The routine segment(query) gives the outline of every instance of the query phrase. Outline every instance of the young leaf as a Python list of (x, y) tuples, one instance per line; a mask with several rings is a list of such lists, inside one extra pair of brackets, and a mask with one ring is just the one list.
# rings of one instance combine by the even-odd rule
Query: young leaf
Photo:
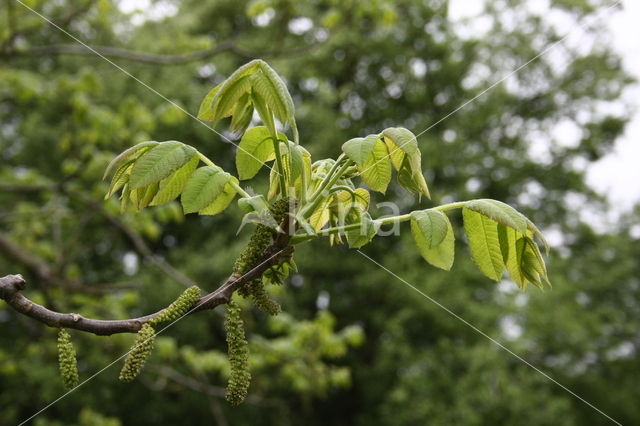
[[(199, 214), (204, 215), (214, 215), (219, 213), (226, 209), (232, 201), (236, 194), (237, 193), (235, 187), (228, 182), (224, 187), (222, 192), (213, 202), (203, 209), (199, 211)], [(230, 180), (234, 180), (237, 185), (238, 181), (235, 177), (231, 176), (230, 175)]]
[(468, 238), (471, 251), (472, 258), (483, 274), (489, 278), (498, 281), (501, 279), (505, 267), (500, 246), (498, 235), (498, 223), (487, 217), (475, 211), (463, 208), (463, 218), (464, 228)]
[(215, 92), (211, 100), (211, 115), (209, 116), (211, 121), (216, 121), (222, 118), (230, 116), (235, 112), (236, 105), (240, 98), (251, 90), (251, 75), (256, 71), (257, 67), (256, 61), (252, 61), (239, 68), (226, 79), (223, 83), (219, 85), (219, 89)]
[(243, 136), (240, 142), (236, 157), (236, 166), (238, 171), (239, 179), (242, 180), (250, 179), (256, 175), (264, 163), (275, 159), (275, 153), (273, 140), (267, 126), (257, 126), (248, 130)]
[(254, 106), (258, 114), (265, 125), (269, 130), (271, 134), (275, 134), (276, 132), (275, 122), (274, 121), (272, 112), (262, 95), (256, 91), (251, 91), (251, 98)]
[[(281, 142), (280, 149), (281, 152), (288, 152), (282, 156), (286, 171), (289, 177), (289, 184), (293, 186), (296, 191), (296, 196), (301, 196), (303, 182), (309, 182), (310, 178), (310, 173), (311, 157), (309, 152), (300, 145), (296, 145), (289, 141), (288, 151), (285, 144)], [(289, 152), (291, 155), (291, 160), (289, 160)]]
[(134, 161), (129, 161), (116, 170), (113, 177), (109, 188), (107, 193), (104, 198), (105, 200), (109, 198), (121, 188), (129, 181), (130, 173), (133, 166)]
[(472, 200), (465, 204), (465, 208), (481, 214), (503, 225), (511, 227), (521, 233), (525, 232), (527, 228), (527, 222), (525, 217), (520, 213), (508, 205), (499, 201), (490, 199), (480, 199), (476, 200)]
[(411, 164), (410, 158), (405, 156), (403, 160), (399, 171), (398, 172), (398, 183), (406, 189), (412, 192), (430, 197), (430, 194), (425, 180), (421, 171), (415, 172), (415, 168)]
[(139, 210), (144, 208), (148, 205), (158, 192), (159, 185), (157, 182), (145, 187), (140, 188), (136, 190), (137, 200), (137, 207)]
[(369, 243), (377, 233), (381, 225), (379, 221), (373, 221), (368, 213), (364, 212), (359, 214), (361, 226), (356, 229), (346, 231), (345, 233), (348, 244), (350, 248), (359, 248)]
[(144, 153), (150, 149), (158, 145), (160, 142), (152, 141), (146, 141), (129, 148), (121, 153), (111, 161), (107, 167), (103, 176), (104, 180), (113, 170), (117, 170), (127, 162), (131, 162), (140, 157)]
[(230, 125), (230, 131), (234, 133), (234, 135), (239, 135), (244, 133), (251, 122), (254, 110), (251, 98), (250, 93), (246, 93), (238, 100), (238, 104), (236, 105)]
[(261, 72), (257, 73), (253, 76), (253, 89), (262, 95), (265, 100), (280, 122), (284, 124), (288, 123), (295, 126), (294, 111), (294, 106), (293, 101), (287, 89), (285, 84), (276, 72), (266, 63), (260, 60), (255, 60)]
[(313, 230), (317, 231), (321, 229), (326, 225), (330, 218), (330, 206), (333, 200), (333, 196), (329, 196), (318, 205), (318, 206), (309, 217), (308, 221), (311, 226)]
[(171, 175), (161, 181), (160, 182), (158, 192), (151, 202), (150, 206), (157, 206), (165, 204), (177, 198), (183, 190), (189, 178), (196, 168), (199, 162), (199, 158), (195, 156)]
[(526, 288), (527, 280), (522, 272), (522, 258), (524, 245), (517, 246), (517, 242), (523, 235), (511, 227), (499, 224), (498, 229), (499, 241), (504, 263), (512, 280), (522, 289)]
[(427, 248), (432, 249), (439, 245), (443, 241), (447, 234), (448, 224), (449, 222), (447, 216), (440, 211), (428, 209), (430, 210), (416, 211), (411, 213), (411, 222), (416, 224), (419, 228), (420, 233), (424, 238)]
[(281, 192), (279, 186), (279, 176), (275, 168), (272, 168), (270, 173), (269, 184), (270, 182), (269, 189), (267, 195), (267, 199), (269, 200), (274, 198), (275, 197)]
[(197, 155), (197, 151), (193, 148), (180, 142), (174, 141), (167, 141), (159, 144), (143, 154), (135, 163), (131, 171), (129, 183), (132, 190), (158, 182), (171, 174), (189, 161)]
[(131, 190), (128, 183), (123, 186), (123, 187), (121, 195), (120, 209), (121, 213), (125, 212), (127, 208), (129, 200), (130, 200)]
[(454, 260), (455, 252), (455, 238), (451, 224), (448, 218), (444, 213), (433, 210), (428, 210), (421, 212), (415, 212), (411, 218), (411, 230), (414, 241), (422, 257), (432, 265), (447, 271), (451, 269)]
[(194, 172), (188, 181), (182, 194), (181, 199), (182, 204), (185, 214), (189, 213), (198, 212), (206, 208), (214, 202), (222, 193), (226, 184), (230, 181), (231, 176), (217, 167), (211, 166), (206, 166), (198, 169)]
[(382, 133), (384, 141), (387, 146), (389, 155), (396, 170), (399, 170), (405, 155), (410, 156), (420, 156), (420, 153), (415, 135), (407, 129), (398, 127), (384, 129)]
[(391, 164), (387, 154), (386, 144), (376, 135), (370, 135), (364, 138), (355, 138), (350, 140), (343, 144), (342, 149), (347, 156), (357, 164), (358, 168), (361, 172), (361, 176), (364, 182), (373, 190), (384, 193), (391, 178)]
[(538, 264), (534, 254), (530, 251), (528, 239), (527, 237), (522, 237), (516, 242), (517, 250), (522, 253), (521, 264), (521, 270), (526, 279), (542, 289), (542, 283), (540, 277), (540, 272), (541, 268)]
[(215, 95), (221, 87), (221, 83), (209, 91), (201, 103), (197, 116), (198, 119), (208, 121), (214, 121), (214, 118), (212, 106), (212, 101)]
[(398, 180), (402, 186), (411, 191), (431, 197), (422, 172), (421, 159), (421, 155), (415, 135), (406, 128), (386, 128), (382, 133), (383, 138), (393, 165), (399, 171)]
[(529, 264), (539, 275), (543, 279), (550, 285), (550, 283), (548, 279), (546, 267), (544, 261), (538, 248), (534, 241), (526, 235), (523, 239), (525, 244), (525, 250), (523, 258), (525, 263)]

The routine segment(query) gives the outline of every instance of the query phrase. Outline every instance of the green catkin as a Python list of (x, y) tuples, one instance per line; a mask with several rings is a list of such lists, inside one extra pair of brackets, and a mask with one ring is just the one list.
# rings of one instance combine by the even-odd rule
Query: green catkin
[(231, 371), (227, 387), (226, 398), (230, 404), (236, 406), (243, 402), (247, 394), (251, 378), (248, 363), (249, 352), (248, 343), (245, 337), (243, 322), (240, 315), (241, 313), (240, 307), (232, 301), (228, 303), (224, 323), (226, 334), (230, 367)]
[(66, 388), (71, 389), (78, 385), (79, 381), (79, 377), (77, 367), (76, 353), (69, 334), (65, 329), (60, 329), (58, 336), (58, 355), (60, 372), (65, 386)]
[[(264, 255), (266, 250), (272, 242), (276, 233), (275, 230), (264, 225), (258, 224), (248, 243), (247, 247), (237, 260), (234, 266), (234, 273), (241, 275), (245, 273), (257, 264)], [(245, 285), (239, 289), (239, 293), (245, 297), (251, 297), (256, 307), (265, 312), (271, 315), (276, 315), (281, 312), (281, 308), (279, 304), (269, 298), (264, 286), (263, 279), (259, 277)], [(289, 209), (289, 199), (280, 199), (271, 205), (271, 211), (276, 223), (281, 224), (285, 214)]]
[(246, 284), (245, 288), (251, 296), (253, 302), (256, 307), (266, 313), (274, 316), (279, 314), (282, 310), (280, 304), (268, 297), (262, 278), (257, 278)]
[(186, 314), (200, 298), (201, 292), (197, 286), (192, 286), (187, 289), (173, 302), (166, 308), (155, 318), (149, 322), (152, 325), (156, 325), (163, 322), (174, 321)]
[(155, 337), (155, 330), (149, 323), (145, 323), (139, 331), (137, 335), (136, 341), (128, 355), (119, 377), (121, 381), (129, 382), (133, 380), (138, 376), (153, 348)]

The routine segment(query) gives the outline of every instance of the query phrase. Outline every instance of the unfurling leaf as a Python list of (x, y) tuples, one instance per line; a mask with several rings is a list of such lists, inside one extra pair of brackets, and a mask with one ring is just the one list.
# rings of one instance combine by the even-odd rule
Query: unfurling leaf
[(273, 135), (276, 127), (273, 123), (273, 114), (281, 123), (290, 125), (294, 136), (294, 142), (298, 143), (298, 133), (294, 115), (294, 104), (285, 84), (275, 71), (264, 61), (258, 59), (250, 62), (239, 68), (222, 83), (211, 90), (204, 99), (200, 107), (198, 118), (211, 121), (216, 121), (226, 117), (232, 116), (231, 127), (232, 132), (242, 132), (250, 123), (254, 108), (256, 109), (262, 120)]
[(444, 270), (450, 270), (453, 264), (455, 253), (455, 238), (450, 221), (444, 213), (434, 210), (426, 210), (412, 213), (411, 218), (411, 227), (412, 235), (421, 255), (426, 261), (435, 266)]

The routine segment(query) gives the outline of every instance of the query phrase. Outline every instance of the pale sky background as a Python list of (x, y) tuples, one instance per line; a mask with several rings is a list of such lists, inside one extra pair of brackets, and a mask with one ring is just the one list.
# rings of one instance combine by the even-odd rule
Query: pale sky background
[[(640, 133), (640, 87), (637, 83), (627, 89), (623, 97), (624, 101), (633, 108), (633, 115), (622, 138), (617, 141), (614, 151), (599, 161), (587, 167), (587, 182), (600, 192), (608, 195), (616, 212), (627, 211), (636, 203), (640, 201)], [(618, 51), (623, 60), (623, 65), (628, 73), (640, 81), (640, 0), (622, 0), (623, 10), (611, 9), (603, 13), (597, 22), (607, 26), (612, 35), (613, 48)], [(477, 29), (484, 26), (481, 14), (483, 6), (482, 0), (450, 0), (450, 13), (453, 19), (458, 20), (470, 19), (477, 22)], [(548, 9), (549, 0), (529, 0), (530, 7), (545, 16), (543, 11)], [(558, 134), (570, 138), (574, 137), (572, 128), (558, 128)], [(580, 30), (567, 24), (567, 31), (572, 31), (578, 38)], [(572, 33), (565, 42), (576, 42)], [(547, 55), (552, 56), (554, 51), (550, 51)], [(526, 67), (519, 72), (526, 73)], [(558, 16), (548, 16), (552, 20)]]
[[(612, 202), (614, 211), (618, 214), (631, 208), (635, 203), (640, 202), (640, 128), (640, 86), (636, 83), (625, 91), (623, 100), (633, 108), (632, 117), (622, 138), (617, 141), (614, 151), (599, 161), (587, 166), (587, 182), (600, 192), (606, 194)], [(623, 10), (612, 9), (603, 12), (594, 23), (607, 26), (612, 36), (613, 48), (617, 50), (623, 59), (623, 64), (628, 73), (640, 80), (640, 0), (622, 0)], [(153, 6), (149, 0), (122, 0), (119, 7), (126, 12), (140, 11), (131, 18), (134, 23), (140, 23), (147, 19), (158, 19), (164, 16), (174, 14), (177, 9), (169, 2), (160, 2)], [(483, 4), (483, 0), (450, 0), (450, 13), (453, 20), (466, 20), (474, 29), (473, 34), (478, 35), (477, 31), (487, 27), (481, 15)], [(564, 42), (578, 44), (585, 43), (584, 38), (580, 38), (581, 29), (563, 20), (561, 15), (544, 13), (549, 7), (549, 0), (529, 0), (529, 8), (535, 11), (571, 34)], [(558, 127), (554, 134), (561, 139), (576, 139), (576, 129), (566, 125)], [(553, 50), (547, 54), (553, 57)], [(526, 73), (526, 67), (519, 72)]]

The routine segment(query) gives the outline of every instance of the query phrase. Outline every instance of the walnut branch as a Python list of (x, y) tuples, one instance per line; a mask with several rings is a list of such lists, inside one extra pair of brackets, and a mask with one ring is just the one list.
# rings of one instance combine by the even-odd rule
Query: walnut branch
[[(146, 323), (160, 315), (164, 309), (152, 314), (141, 317), (122, 320), (100, 320), (87, 318), (75, 313), (61, 313), (53, 311), (28, 299), (20, 292), (26, 286), (26, 282), (21, 275), (9, 275), (0, 278), (0, 299), (2, 299), (16, 311), (52, 327), (74, 329), (99, 335), (110, 335), (120, 333), (135, 333)], [(232, 275), (216, 290), (202, 297), (188, 313), (192, 313), (212, 309), (231, 300), (232, 294), (243, 285), (260, 276), (269, 268), (276, 265), (283, 259), (290, 257), (293, 251), (293, 246), (281, 246), (276, 242), (267, 249), (262, 259), (252, 268), (242, 276)]]

